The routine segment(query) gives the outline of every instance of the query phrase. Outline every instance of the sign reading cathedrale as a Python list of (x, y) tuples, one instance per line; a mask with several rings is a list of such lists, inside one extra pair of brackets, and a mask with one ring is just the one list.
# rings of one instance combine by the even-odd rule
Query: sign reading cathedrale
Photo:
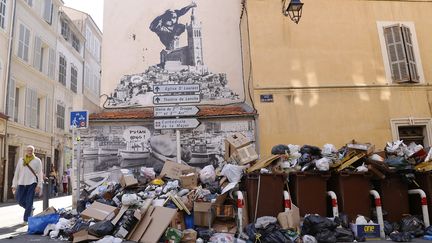
[[(117, 0), (105, 1), (104, 16), (116, 16), (104, 20), (104, 35), (102, 67), (104, 71), (102, 78), (104, 83), (102, 92), (111, 97), (107, 103), (107, 107), (154, 106), (166, 104), (164, 95), (183, 95), (182, 89), (178, 89), (176, 93), (165, 94), (164, 90), (182, 87), (199, 87), (199, 98), (192, 99), (190, 104), (198, 102), (203, 105), (238, 103), (244, 100), (241, 52), (239, 25), (241, 10), (241, 0), (220, 0), (216, 1), (200, 0), (195, 1), (181, 0), (131, 0), (127, 1)], [(155, 102), (155, 95), (160, 102)]]

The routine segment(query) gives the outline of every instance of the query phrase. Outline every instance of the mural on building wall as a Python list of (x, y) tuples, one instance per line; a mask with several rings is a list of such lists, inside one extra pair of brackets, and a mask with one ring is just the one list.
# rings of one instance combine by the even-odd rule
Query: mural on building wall
[[(198, 1), (186, 4), (186, 1), (158, 1), (153, 4), (149, 2), (143, 9), (133, 11), (142, 11), (141, 17), (143, 21), (128, 20), (134, 23), (140, 23), (139, 32), (131, 34), (134, 41), (138, 38), (146, 38), (142, 47), (145, 52), (146, 65), (138, 67), (133, 70), (125, 66), (125, 72), (137, 71), (133, 73), (123, 73), (112, 92), (110, 91), (109, 98), (105, 104), (106, 107), (149, 106), (159, 104), (153, 99), (158, 93), (154, 85), (185, 84), (199, 84), (200, 90), (196, 92), (190, 92), (186, 94), (200, 95), (200, 104), (224, 104), (241, 102), (244, 98), (240, 43), (240, 35), (238, 31), (238, 22), (226, 23), (222, 15), (231, 13), (208, 11), (214, 7), (220, 7), (221, 2), (207, 1)], [(240, 6), (240, 2), (222, 0), (227, 11), (234, 6)], [(230, 43), (236, 33), (238, 42)], [(123, 44), (115, 47), (128, 48), (133, 48)], [(240, 20), (240, 9), (234, 19)], [(182, 95), (187, 93), (170, 93), (169, 95)], [(221, 29), (225, 29), (224, 33), (214, 34)], [(122, 64), (117, 62), (116, 67), (122, 69)], [(134, 54), (139, 55), (140, 51), (138, 49)], [(221, 21), (215, 21), (216, 17)], [(220, 56), (221, 52), (226, 56)], [(133, 18), (134, 14), (128, 17)]]
[[(146, 123), (146, 124), (133, 126), (119, 125), (95, 125), (86, 130), (81, 131), (83, 174), (85, 178), (91, 178), (104, 174), (106, 175), (118, 171), (122, 168), (129, 169), (136, 173), (142, 167), (152, 167), (156, 172), (160, 172), (166, 160), (176, 161), (177, 150), (176, 145), (176, 135), (174, 130), (155, 130), (152, 123)], [(189, 130), (183, 130), (181, 133), (181, 158), (184, 163), (192, 166), (201, 168), (210, 164), (216, 165), (223, 160), (223, 156), (225, 151), (224, 140), (227, 135), (237, 132), (243, 132), (252, 140), (254, 140), (254, 135), (253, 120), (229, 120), (219, 121), (204, 121), (197, 128)]]

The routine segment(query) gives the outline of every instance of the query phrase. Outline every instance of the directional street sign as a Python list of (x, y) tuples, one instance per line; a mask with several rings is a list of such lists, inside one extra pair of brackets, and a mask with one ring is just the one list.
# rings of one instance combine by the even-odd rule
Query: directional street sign
[(199, 110), (200, 109), (196, 106), (167, 106), (163, 107), (154, 107), (154, 117), (166, 117), (185, 116), (193, 116), (197, 114)]
[(162, 119), (154, 120), (154, 128), (157, 129), (185, 129), (189, 128), (190, 129), (195, 128), (200, 125), (200, 123), (197, 119), (193, 118), (181, 118), (179, 119)]
[(73, 128), (88, 128), (88, 111), (72, 111), (70, 114), (70, 127)]
[(198, 84), (174, 84), (172, 85), (155, 85), (153, 88), (154, 93), (169, 93), (188, 92), (200, 92), (200, 85)]
[(174, 95), (158, 96), (154, 96), (153, 99), (153, 103), (156, 104), (167, 104), (186, 103), (199, 103), (200, 101), (200, 95), (198, 94), (196, 95)]

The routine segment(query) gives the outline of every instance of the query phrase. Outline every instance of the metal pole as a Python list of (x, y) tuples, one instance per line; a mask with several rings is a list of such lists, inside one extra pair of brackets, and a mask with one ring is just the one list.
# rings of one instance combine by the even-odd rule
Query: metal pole
[(181, 163), (181, 151), (180, 136), (180, 130), (178, 129), (176, 129), (176, 136), (177, 152), (177, 162), (180, 163)]
[(81, 162), (80, 164), (81, 150), (80, 133), (79, 129), (77, 132), (77, 159), (76, 157), (77, 165), (77, 203), (80, 199), (80, 180)]
[(48, 181), (44, 180), (42, 188), (43, 192), (42, 190), (43, 196), (43, 210), (47, 209), (49, 206), (49, 195), (50, 191), (49, 190), (49, 186)]

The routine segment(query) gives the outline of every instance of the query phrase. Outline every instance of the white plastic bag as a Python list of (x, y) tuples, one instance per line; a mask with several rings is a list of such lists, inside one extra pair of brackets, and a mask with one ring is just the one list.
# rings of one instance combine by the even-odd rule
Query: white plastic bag
[(144, 177), (144, 178), (148, 180), (152, 180), (156, 178), (155, 177), (156, 173), (155, 174), (154, 168), (142, 167), (141, 167), (140, 171), (140, 175)]
[(328, 158), (324, 157), (324, 158), (319, 159), (315, 161), (315, 165), (318, 170), (321, 171), (328, 171), (330, 167), (331, 160)]
[(243, 173), (244, 167), (230, 164), (226, 164), (223, 168), (221, 172), (221, 175), (226, 176), (230, 183), (231, 182), (239, 182), (241, 179)]
[(200, 172), (200, 181), (204, 184), (210, 183), (215, 181), (216, 177), (216, 175), (214, 167), (211, 165), (207, 165), (209, 166), (205, 166)]
[(356, 219), (356, 224), (368, 224), (368, 223), (365, 217), (361, 215), (358, 215)]
[(139, 202), (138, 196), (135, 194), (124, 194), (122, 197), (122, 204), (126, 206), (129, 206), (138, 204)]

